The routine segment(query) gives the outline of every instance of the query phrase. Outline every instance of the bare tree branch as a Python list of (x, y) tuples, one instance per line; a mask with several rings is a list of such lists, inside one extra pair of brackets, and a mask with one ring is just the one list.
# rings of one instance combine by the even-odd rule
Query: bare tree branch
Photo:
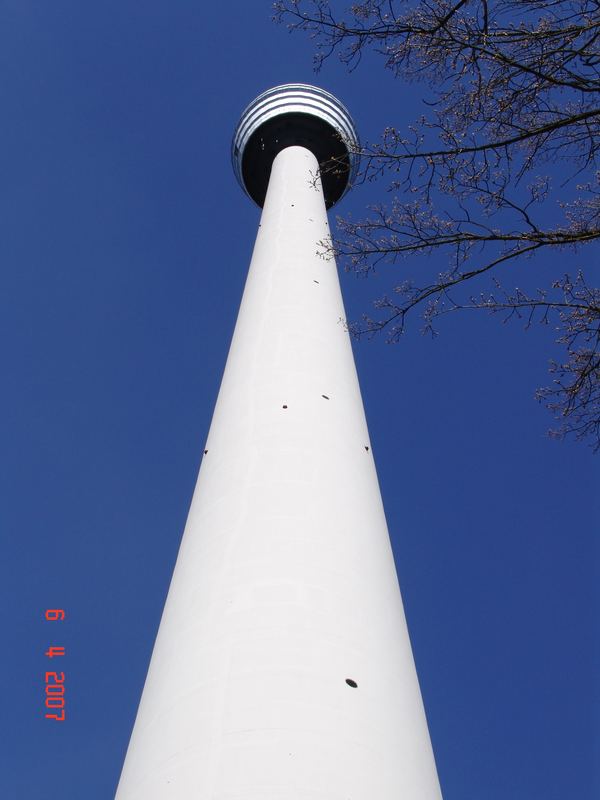
[[(404, 81), (421, 81), (427, 88), (427, 114), (412, 124), (385, 128), (380, 141), (362, 147), (360, 180), (369, 182), (388, 177), (391, 202), (373, 207), (363, 220), (338, 219), (338, 237), (323, 246), (323, 253), (339, 257), (348, 269), (369, 273), (385, 261), (404, 271), (403, 256), (436, 253), (437, 274), (432, 274), (433, 259), (421, 261), (422, 278), (403, 279), (376, 303), (376, 314), (350, 326), (357, 336), (385, 331), (389, 340), (399, 339), (413, 310), (420, 309), (425, 331), (435, 335), (436, 319), (457, 311), (482, 310), (524, 320), (527, 328), (535, 321), (556, 326), (558, 343), (564, 348), (565, 360), (551, 365), (553, 384), (537, 394), (559, 420), (556, 436), (571, 434), (600, 450), (600, 290), (590, 287), (581, 271), (575, 278), (544, 276), (545, 264), (535, 254), (567, 248), (576, 252), (600, 241), (600, 172), (597, 167), (600, 144), (600, 0), (363, 0), (338, 13), (338, 4), (324, 0), (278, 0), (274, 17), (293, 31), (304, 31), (314, 40), (316, 70), (334, 53), (352, 71), (367, 48), (382, 56), (384, 67)], [(502, 282), (523, 260), (546, 288), (506, 290)], [(448, 266), (439, 272), (439, 257), (446, 252)], [(333, 162), (326, 169), (341, 168)]]

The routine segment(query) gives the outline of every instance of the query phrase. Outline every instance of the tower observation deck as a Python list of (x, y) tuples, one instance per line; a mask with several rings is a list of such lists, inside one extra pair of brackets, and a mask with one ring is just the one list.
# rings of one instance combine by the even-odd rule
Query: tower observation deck
[(301, 146), (313, 153), (319, 165), (322, 186), (326, 207), (330, 208), (345, 194), (355, 176), (358, 162), (355, 154), (359, 143), (353, 122), (346, 108), (331, 94), (315, 87), (301, 84), (291, 84), (273, 88), (259, 95), (245, 110), (235, 131), (232, 144), (232, 161), (235, 174), (244, 191), (262, 208), (264, 203), (273, 161), (278, 153), (290, 146)]
[(243, 190), (263, 209), (254, 251), (197, 482), (115, 800), (442, 800), (410, 644), (349, 337), (335, 262), (319, 257), (319, 244), (329, 236), (326, 210), (341, 199), (355, 177), (358, 139), (349, 113), (333, 95), (311, 86), (293, 83), (263, 92), (244, 112), (233, 137), (232, 165)]

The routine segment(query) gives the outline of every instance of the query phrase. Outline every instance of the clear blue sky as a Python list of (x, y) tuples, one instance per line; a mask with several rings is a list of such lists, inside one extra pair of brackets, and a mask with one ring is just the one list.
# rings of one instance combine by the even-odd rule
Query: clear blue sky
[[(114, 795), (188, 507), (231, 335), (260, 214), (235, 183), (229, 160), (230, 135), (243, 107), (263, 89), (283, 82), (315, 82), (337, 94), (350, 108), (363, 139), (374, 139), (385, 124), (408, 125), (421, 110), (418, 89), (395, 82), (370, 58), (351, 76), (333, 62), (313, 76), (310, 41), (271, 24), (269, 0), (227, 3), (46, 0), (4, 0), (0, 5), (0, 278), (0, 507), (3, 667), (0, 797), (7, 800), (108, 800)], [(598, 468), (588, 448), (544, 436), (551, 420), (532, 398), (536, 387), (545, 384), (553, 331), (473, 315), (448, 319), (434, 342), (413, 331), (396, 347), (377, 339), (354, 347), (427, 714), (445, 800), (593, 800), (600, 792), (593, 784), (593, 732), (598, 745), (599, 713), (593, 646), (598, 639)], [(357, 317), (391, 281), (392, 269), (384, 267), (368, 281), (341, 275), (349, 316)], [(50, 668), (66, 672), (67, 721), (58, 724), (44, 718), (44, 672)], [(366, 203), (381, 200), (384, 186), (362, 186), (337, 209), (358, 216)], [(518, 267), (560, 275), (565, 261)], [(43, 654), (50, 644), (66, 646), (67, 656), (50, 661)], [(65, 622), (45, 622), (44, 609), (65, 608)], [(586, 262), (567, 253), (569, 270)]]

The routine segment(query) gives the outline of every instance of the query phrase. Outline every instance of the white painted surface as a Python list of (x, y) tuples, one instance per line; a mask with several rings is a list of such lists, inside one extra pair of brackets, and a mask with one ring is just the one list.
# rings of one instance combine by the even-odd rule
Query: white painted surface
[[(317, 242), (328, 234), (323, 196), (311, 179), (318, 167), (310, 151), (292, 146), (276, 157), (251, 266), (198, 481), (117, 794), (117, 800), (433, 800), (441, 797), (408, 636), (349, 339), (340, 320), (345, 318), (335, 263), (319, 258)], [(356, 680), (358, 688), (348, 687), (346, 678)]]

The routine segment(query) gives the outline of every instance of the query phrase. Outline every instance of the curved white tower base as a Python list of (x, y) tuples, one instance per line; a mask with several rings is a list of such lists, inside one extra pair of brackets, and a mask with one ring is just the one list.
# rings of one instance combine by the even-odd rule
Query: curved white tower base
[(275, 157), (251, 266), (194, 497), (117, 794), (117, 800), (439, 800), (441, 796), (413, 660), (348, 336), (343, 325), (344, 313), (335, 263), (318, 257), (318, 242), (329, 235), (316, 158), (309, 150), (292, 145)]

